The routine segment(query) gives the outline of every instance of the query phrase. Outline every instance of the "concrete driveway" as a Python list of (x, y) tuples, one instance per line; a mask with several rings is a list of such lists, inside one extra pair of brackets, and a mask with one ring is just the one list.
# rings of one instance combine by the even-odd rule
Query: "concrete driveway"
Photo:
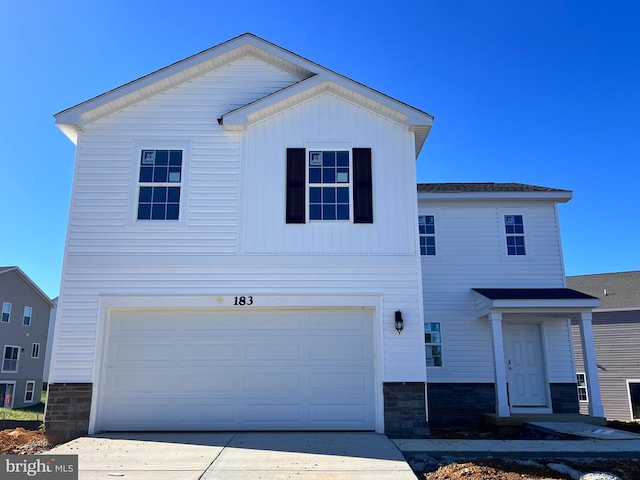
[(157, 433), (109, 434), (80, 438), (54, 448), (51, 454), (77, 454), (79, 458), (79, 479), (84, 480), (125, 478), (123, 479), (238, 480), (266, 479), (273, 480), (296, 478), (300, 480), (319, 479), (415, 480), (415, 476), (397, 448), (386, 436), (372, 433)]

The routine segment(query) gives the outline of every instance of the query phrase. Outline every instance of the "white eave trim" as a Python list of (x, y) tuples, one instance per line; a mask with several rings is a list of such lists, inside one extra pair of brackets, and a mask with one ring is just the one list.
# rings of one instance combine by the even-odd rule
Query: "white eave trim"
[(323, 72), (281, 90), (249, 104), (232, 111), (220, 117), (219, 122), (227, 131), (235, 131), (244, 130), (249, 125), (292, 107), (310, 98), (329, 92), (403, 125), (407, 126), (416, 135), (416, 158), (419, 153), (431, 128), (433, 120), (432, 116), (375, 91), (335, 74), (328, 74)]
[[(318, 82), (331, 81), (337, 90), (344, 89), (346, 97), (361, 98), (360, 103), (365, 105), (372, 104), (392, 117), (398, 115), (407, 117), (404, 122), (416, 136), (416, 157), (422, 147), (433, 122), (433, 116), (419, 110), (328, 69), (252, 34), (247, 33), (156, 71), (54, 115), (56, 123), (66, 136), (76, 143), (78, 132), (82, 130), (83, 126), (212, 70), (244, 56), (252, 55), (295, 75), (301, 80), (295, 87), (307, 79), (317, 78)], [(266, 105), (259, 101), (223, 116), (224, 121), (230, 123), (229, 129), (238, 129), (238, 125), (246, 125), (247, 119), (241, 119), (242, 114), (255, 113), (277, 101), (286, 101), (284, 97), (296, 94), (296, 88), (292, 90), (287, 89), (265, 97)], [(297, 88), (306, 89), (306, 85)]]

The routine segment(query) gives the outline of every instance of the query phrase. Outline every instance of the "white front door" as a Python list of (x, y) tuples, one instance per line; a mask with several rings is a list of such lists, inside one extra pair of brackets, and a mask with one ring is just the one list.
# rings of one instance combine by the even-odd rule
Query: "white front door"
[(548, 391), (545, 372), (540, 326), (536, 324), (510, 324), (504, 323), (504, 332), (505, 359), (510, 407), (544, 407), (548, 405)]

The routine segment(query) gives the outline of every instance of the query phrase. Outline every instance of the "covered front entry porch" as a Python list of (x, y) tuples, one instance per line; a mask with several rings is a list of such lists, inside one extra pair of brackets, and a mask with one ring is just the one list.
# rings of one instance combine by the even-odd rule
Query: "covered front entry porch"
[[(577, 408), (577, 396), (574, 360), (570, 334), (570, 321), (575, 318), (580, 326), (582, 351), (585, 361), (586, 382), (590, 393), (589, 414), (594, 417), (603, 417), (592, 329), (592, 309), (599, 305), (599, 299), (567, 288), (475, 288), (477, 314), (478, 318), (489, 320), (491, 332), (495, 382), (496, 416), (502, 418), (525, 414), (539, 414), (570, 413), (564, 406), (574, 401)], [(561, 377), (563, 381), (556, 381)]]

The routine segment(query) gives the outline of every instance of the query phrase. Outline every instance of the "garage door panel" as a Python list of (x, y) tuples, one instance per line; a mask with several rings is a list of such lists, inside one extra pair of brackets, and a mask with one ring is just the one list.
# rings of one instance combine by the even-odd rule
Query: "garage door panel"
[(369, 383), (370, 373), (360, 372), (340, 372), (338, 373), (331, 371), (325, 372), (318, 372), (310, 374), (310, 392), (321, 392), (331, 390), (340, 389), (351, 394), (363, 393), (372, 389)]
[(190, 340), (183, 340), (183, 346), (181, 358), (185, 360), (193, 360), (209, 362), (214, 362), (222, 360), (237, 360), (241, 353), (238, 348), (238, 345), (233, 343), (209, 342), (205, 343), (199, 342), (194, 342)]
[[(374, 430), (374, 376), (373, 319), (371, 311), (359, 309), (329, 310), (242, 311), (222, 312), (195, 310), (181, 312), (164, 310), (119, 312), (110, 317), (109, 336), (104, 363), (104, 379), (97, 425), (99, 430), (290, 430), (321, 429)], [(338, 327), (348, 325), (346, 332)]]

